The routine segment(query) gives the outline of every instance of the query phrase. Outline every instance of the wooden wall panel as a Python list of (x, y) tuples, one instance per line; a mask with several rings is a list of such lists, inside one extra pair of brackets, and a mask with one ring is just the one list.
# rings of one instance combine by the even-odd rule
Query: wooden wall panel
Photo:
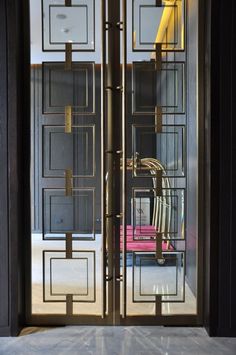
[(9, 297), (8, 288), (8, 275), (9, 271), (8, 266), (9, 259), (8, 252), (8, 175), (7, 148), (7, 105), (8, 96), (7, 95), (7, 43), (6, 30), (7, 26), (6, 21), (6, 17), (1, 15), (6, 13), (5, 1), (1, 1), (0, 4), (0, 76), (1, 80), (0, 85), (0, 187), (1, 185), (0, 192), (0, 300), (1, 298), (0, 307), (0, 333), (4, 333), (9, 328), (9, 308), (8, 301)]
[(222, 0), (208, 2), (206, 9), (205, 58), (205, 89), (205, 131), (206, 135), (205, 146), (206, 157), (205, 166), (205, 193), (206, 197), (205, 212), (205, 263), (204, 267), (205, 285), (205, 323), (210, 335), (219, 336), (236, 336), (236, 288), (235, 277), (236, 273), (235, 250), (235, 227), (234, 222), (236, 218), (235, 207), (236, 198), (235, 183), (236, 162), (235, 158), (236, 146), (236, 132), (234, 107), (236, 102), (235, 91), (235, 55), (236, 51), (235, 42), (235, 26), (236, 16), (235, 1), (231, 0), (226, 3)]
[[(24, 240), (27, 236), (27, 229), (30, 219), (26, 216), (27, 224), (23, 220), (29, 210), (29, 194), (24, 193), (24, 186), (30, 186), (26, 177), (30, 177), (29, 162), (29, 143), (27, 139), (30, 128), (28, 109), (30, 107), (28, 86), (29, 52), (28, 1), (7, 0), (0, 3), (0, 108), (0, 201), (0, 274), (0, 335), (16, 335), (24, 321)], [(22, 149), (25, 143), (27, 150)]]

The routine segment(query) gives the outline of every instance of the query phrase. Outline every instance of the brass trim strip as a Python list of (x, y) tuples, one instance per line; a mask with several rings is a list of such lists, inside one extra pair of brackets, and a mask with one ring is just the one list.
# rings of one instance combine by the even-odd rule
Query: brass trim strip
[(106, 220), (105, 216), (106, 212), (106, 182), (105, 178), (106, 174), (105, 151), (105, 146), (106, 142), (105, 135), (105, 118), (106, 120), (105, 111), (106, 99), (105, 95), (106, 75), (106, 0), (101, 0), (101, 211), (102, 221), (101, 225), (102, 241), (102, 272), (103, 276), (102, 293), (102, 318), (104, 319), (106, 316), (107, 305), (106, 278)]
[(70, 106), (66, 106), (65, 109), (65, 133), (72, 133), (72, 107)]
[(156, 235), (156, 259), (163, 259), (162, 252), (162, 234), (157, 232)]
[(160, 106), (155, 106), (155, 133), (161, 133), (162, 131), (162, 107)]
[(73, 296), (72, 294), (68, 294), (67, 296), (66, 294), (66, 314), (69, 315), (73, 315)]
[(155, 191), (156, 197), (158, 196), (162, 196), (162, 180), (163, 174), (162, 170), (156, 170), (155, 174), (155, 178), (156, 182)]
[(155, 65), (156, 71), (161, 71), (162, 67), (162, 44), (160, 43), (156, 43), (155, 46)]
[(161, 316), (162, 314), (162, 306), (161, 297), (159, 294), (157, 297), (156, 295), (155, 304), (155, 310), (156, 316)]
[(72, 171), (71, 169), (67, 169), (66, 171), (65, 169), (65, 182), (66, 196), (72, 196)]
[(65, 54), (65, 69), (67, 70), (71, 70), (72, 68), (72, 43), (66, 43)]
[(125, 318), (127, 313), (127, 267), (126, 269), (127, 261), (127, 131), (126, 127), (127, 121), (127, 0), (122, 0), (122, 12), (123, 16), (122, 21), (123, 25), (122, 28), (123, 29), (122, 36), (122, 89), (122, 135), (122, 170), (122, 225), (123, 235), (122, 246), (123, 266), (122, 271), (123, 275), (122, 282), (123, 280), (122, 289), (122, 299), (121, 314), (122, 318)]
[(72, 233), (66, 233), (66, 258), (68, 259), (72, 259), (72, 252), (73, 248), (72, 243)]

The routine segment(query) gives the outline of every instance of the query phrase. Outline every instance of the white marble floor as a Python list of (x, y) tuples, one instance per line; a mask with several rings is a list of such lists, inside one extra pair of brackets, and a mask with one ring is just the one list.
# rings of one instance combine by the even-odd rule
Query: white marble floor
[(147, 327), (99, 327), (91, 326), (87, 327), (71, 326), (57, 328), (25, 328), (20, 336), (16, 338), (0, 338), (0, 355), (32, 355), (36, 354), (53, 355), (157, 355), (208, 355), (212, 354), (217, 355), (236, 355), (236, 338), (209, 338), (203, 328)]

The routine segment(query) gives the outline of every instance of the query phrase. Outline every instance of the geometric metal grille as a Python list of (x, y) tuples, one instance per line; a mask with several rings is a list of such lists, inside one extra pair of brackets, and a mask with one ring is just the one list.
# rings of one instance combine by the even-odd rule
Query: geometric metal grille
[(66, 251), (50, 250), (45, 250), (43, 253), (43, 288), (44, 302), (65, 302), (67, 301), (66, 297), (68, 294), (73, 296), (72, 298), (72, 302), (87, 302), (92, 303), (96, 301), (96, 286), (95, 251), (73, 251), (72, 258), (66, 258)]
[(95, 172), (96, 168), (95, 163), (95, 125), (80, 125), (72, 126), (72, 134), (68, 135), (65, 131), (64, 126), (51, 126), (43, 126), (43, 136), (44, 142), (43, 149), (44, 159), (43, 170), (44, 177), (64, 178), (65, 172), (68, 166), (73, 167), (72, 172), (73, 178), (82, 178), (95, 177)]
[(64, 189), (44, 189), (43, 202), (43, 227), (44, 239), (60, 240), (65, 238), (67, 233), (71, 233), (73, 239), (84, 240), (95, 240), (95, 234), (94, 188), (77, 188), (72, 190), (72, 196), (66, 196)]
[(155, 296), (162, 296), (161, 302), (168, 303), (185, 302), (185, 289), (184, 285), (185, 263), (185, 252), (163, 252), (163, 257), (165, 260), (165, 265), (160, 264), (155, 255), (151, 252), (140, 251), (138, 252), (133, 252), (133, 263), (132, 270), (133, 274), (132, 281), (132, 286), (133, 302), (143, 303), (151, 303), (155, 302)]
[[(184, 42), (185, 22), (185, 0), (178, 0), (174, 1), (168, 0), (163, 0), (161, 6), (156, 6), (156, 0), (133, 0), (132, 15), (133, 51), (153, 51), (153, 46), (157, 43), (162, 43), (162, 47), (164, 51), (178, 51), (184, 50), (185, 40)], [(173, 24), (173, 31), (169, 31), (168, 27), (170, 22)]]
[(72, 43), (72, 51), (95, 51), (95, 0), (73, 0), (73, 3), (69, 7), (65, 6), (65, 0), (42, 0), (42, 9), (43, 17), (42, 15), (43, 37), (43, 51), (65, 51), (65, 43)]
[(162, 61), (161, 65), (161, 69), (158, 73), (155, 66), (155, 61), (151, 61), (145, 62), (133, 62), (132, 69), (133, 67), (132, 82), (132, 93), (133, 91), (132, 102), (133, 114), (155, 115), (155, 108), (157, 105), (162, 108), (162, 114), (184, 114), (185, 112), (185, 70), (185, 66), (183, 62), (166, 62)]
[[(165, 177), (184, 177), (186, 168), (186, 154), (185, 147), (186, 133), (185, 126), (181, 125), (162, 125), (162, 132), (155, 133), (155, 125), (134, 124), (132, 126), (133, 156), (138, 155), (139, 160), (147, 157), (147, 153), (149, 158), (158, 159), (162, 164), (165, 171)], [(134, 165), (134, 176), (141, 177), (150, 177), (150, 169), (146, 169), (138, 164)], [(169, 149), (165, 149), (167, 145)]]
[(43, 62), (43, 114), (64, 114), (66, 106), (71, 106), (73, 116), (74, 115), (89, 115), (95, 113), (95, 62), (74, 62), (70, 70), (65, 69), (65, 64), (61, 62)]

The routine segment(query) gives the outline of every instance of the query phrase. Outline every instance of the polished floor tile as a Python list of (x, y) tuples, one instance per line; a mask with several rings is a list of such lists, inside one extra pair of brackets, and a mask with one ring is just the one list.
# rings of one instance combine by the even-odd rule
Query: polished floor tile
[(91, 326), (87, 327), (81, 326), (67, 326), (69, 327), (47, 328), (25, 328), (19, 337), (15, 338), (0, 338), (0, 355), (32, 355), (36, 354), (55, 355), (131, 355), (182, 355), (203, 355), (210, 354), (219, 355), (236, 354), (236, 338), (212, 338), (208, 337), (204, 329), (200, 328), (150, 327), (99, 327)]

